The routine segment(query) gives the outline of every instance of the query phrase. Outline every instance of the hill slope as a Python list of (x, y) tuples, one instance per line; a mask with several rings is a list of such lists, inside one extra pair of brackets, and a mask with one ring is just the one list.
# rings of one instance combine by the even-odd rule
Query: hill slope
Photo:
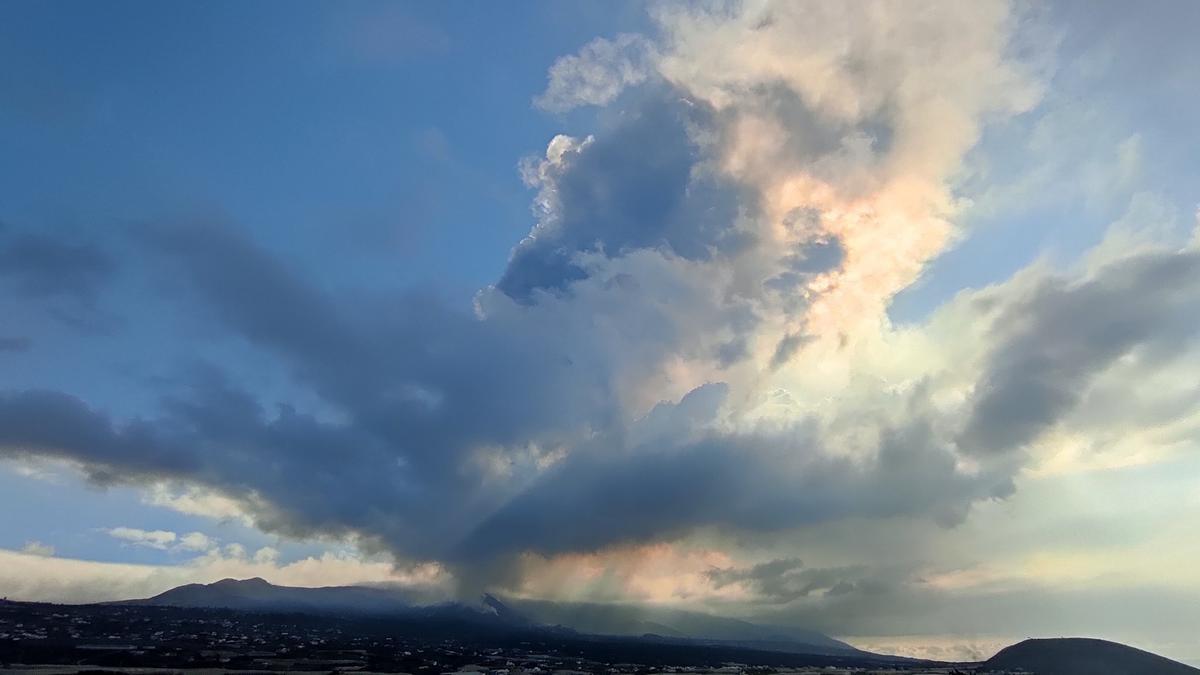
[(1200, 675), (1200, 670), (1145, 651), (1105, 640), (1082, 638), (1059, 638), (1055, 639), (1029, 639), (1003, 649), (983, 665), (994, 670), (1024, 670), (1041, 675)]
[(118, 604), (191, 608), (215, 608), (267, 612), (289, 611), (330, 614), (359, 614), (463, 621), (510, 627), (556, 626), (585, 634), (632, 637), (660, 643), (700, 643), (792, 653), (873, 656), (817, 632), (793, 628), (765, 626), (744, 621), (679, 610), (609, 604), (501, 600), (485, 594), (479, 606), (451, 603), (423, 606), (411, 604), (401, 592), (384, 588), (357, 586), (336, 586), (315, 588), (276, 586), (260, 578), (243, 580), (227, 579), (212, 583), (183, 585), (147, 599), (124, 601)]
[(354, 586), (335, 586), (314, 588), (278, 586), (259, 578), (242, 580), (226, 579), (208, 584), (189, 584), (171, 589), (151, 598), (124, 601), (120, 604), (193, 608), (220, 608), (257, 611), (297, 611), (363, 613), (376, 614), (410, 612), (414, 609), (401, 594), (386, 589)]
[(674, 638), (724, 643), (775, 651), (798, 651), (835, 654), (859, 652), (854, 647), (815, 631), (789, 627), (763, 625), (741, 620), (682, 610), (620, 604), (572, 603), (508, 600), (509, 604), (521, 614), (540, 624), (565, 626), (581, 632), (599, 635), (630, 636), (652, 635), (666, 639)]

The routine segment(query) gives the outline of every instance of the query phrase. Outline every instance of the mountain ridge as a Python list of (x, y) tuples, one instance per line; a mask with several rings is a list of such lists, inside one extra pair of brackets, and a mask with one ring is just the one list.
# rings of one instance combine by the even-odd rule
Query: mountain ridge
[(567, 626), (584, 633), (615, 636), (634, 637), (650, 635), (658, 639), (685, 639), (743, 645), (755, 645), (779, 652), (788, 645), (801, 645), (819, 650), (813, 653), (862, 652), (849, 644), (812, 630), (760, 624), (738, 619), (678, 609), (586, 602), (566, 603), (535, 600), (510, 600), (509, 604), (522, 614), (541, 624)]
[[(868, 652), (815, 631), (792, 627), (765, 625), (728, 617), (670, 608), (583, 602), (570, 603), (504, 598), (485, 592), (476, 604), (454, 602), (420, 605), (398, 589), (368, 586), (295, 587), (275, 585), (259, 577), (241, 580), (228, 578), (206, 584), (184, 584), (151, 597), (99, 604), (221, 609), (260, 612), (290, 612), (407, 619), (495, 631), (542, 631), (588, 639), (627, 639), (646, 644), (709, 647), (730, 647), (760, 651), (840, 657), (855, 657), (899, 664), (914, 660)], [(1088, 638), (1046, 638), (1026, 640), (1005, 648), (986, 661), (974, 665), (1000, 671), (1023, 671), (1041, 675), (1200, 675), (1199, 669), (1148, 652), (1114, 642)]]
[(1039, 675), (1200, 675), (1200, 670), (1156, 654), (1118, 643), (1094, 638), (1031, 638), (1004, 648), (983, 664), (987, 667), (996, 670), (1022, 670)]
[(148, 598), (119, 601), (111, 604), (231, 609), (249, 611), (291, 611), (321, 613), (378, 615), (450, 619), (522, 628), (537, 627), (603, 636), (636, 638), (674, 644), (691, 643), (745, 647), (770, 651), (819, 654), (877, 656), (815, 631), (759, 625), (737, 619), (673, 609), (648, 609), (625, 605), (593, 603), (554, 603), (543, 601), (506, 600), (489, 593), (482, 594), (478, 606), (455, 602), (426, 605), (413, 604), (402, 592), (382, 587), (360, 586), (299, 587), (275, 585), (259, 577), (241, 580), (228, 578), (207, 584), (185, 584)]

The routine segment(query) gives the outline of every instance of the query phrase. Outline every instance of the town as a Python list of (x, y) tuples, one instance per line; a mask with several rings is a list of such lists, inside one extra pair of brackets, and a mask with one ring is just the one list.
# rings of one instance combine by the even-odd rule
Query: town
[(733, 675), (765, 675), (777, 673), (979, 673), (968, 664), (874, 664), (853, 659), (740, 649), (674, 645), (548, 631), (519, 633), (476, 630), (445, 622), (401, 622), (390, 619), (279, 613), (247, 613), (230, 610), (124, 605), (62, 605), (0, 601), (0, 666), (7, 672), (31, 672), (43, 675), (108, 672), (147, 673), (202, 669), (209, 672), (380, 672), (422, 674), (471, 673), (491, 675), (577, 674), (722, 673)]

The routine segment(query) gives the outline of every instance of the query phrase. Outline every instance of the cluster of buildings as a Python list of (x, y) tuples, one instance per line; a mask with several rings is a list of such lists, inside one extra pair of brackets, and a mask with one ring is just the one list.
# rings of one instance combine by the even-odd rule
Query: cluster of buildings
[(653, 673), (684, 673), (734, 675), (889, 673), (954, 673), (954, 669), (871, 669), (829, 666), (777, 667), (726, 662), (679, 665), (609, 660), (590, 652), (585, 642), (547, 638), (543, 640), (491, 635), (451, 637), (420, 633), (419, 627), (399, 632), (391, 622), (294, 614), (239, 613), (232, 611), (122, 605), (63, 606), (0, 601), (0, 669), (26, 670), (37, 664), (40, 675), (61, 675), (95, 670), (149, 672), (194, 669), (253, 672), (381, 672), (423, 675), (649, 675)]

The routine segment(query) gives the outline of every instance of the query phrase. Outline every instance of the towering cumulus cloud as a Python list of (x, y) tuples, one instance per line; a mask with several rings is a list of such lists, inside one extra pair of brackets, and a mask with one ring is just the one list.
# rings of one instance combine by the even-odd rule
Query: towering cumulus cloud
[[(954, 526), (980, 501), (1008, 497), (1042, 437), (1079, 425), (1113, 368), (1137, 368), (1148, 378), (1188, 352), (1198, 321), (1185, 310), (1200, 298), (1200, 254), (1194, 246), (1131, 245), (1061, 275), (1035, 265), (1004, 284), (961, 294), (920, 325), (893, 327), (886, 308), (957, 236), (955, 178), (986, 125), (1031, 109), (1039, 100), (1039, 82), (1013, 53), (1014, 14), (1003, 2), (759, 2), (658, 8), (654, 34), (600, 39), (554, 64), (537, 106), (551, 113), (601, 105), (592, 135), (556, 137), (520, 170), (535, 193), (536, 223), (493, 286), (478, 291), (474, 308), (453, 308), (419, 293), (381, 299), (328, 294), (229, 225), (209, 221), (142, 226), (125, 235), (223, 327), (291, 374), (322, 412), (269, 408), (216, 365), (202, 367), (135, 417), (61, 390), (0, 392), (0, 453), (65, 459), (100, 483), (157, 486), (171, 482), (221, 495), (264, 531), (297, 537), (347, 537), (403, 560), (440, 561), (471, 591), (479, 584), (518, 586), (524, 568), (687, 539), (780, 533), (852, 519), (910, 519)], [(730, 560), (715, 561), (706, 579), (717, 592), (785, 573), (788, 602), (818, 588), (841, 593), (859, 583), (835, 571), (805, 571), (789, 557), (783, 567), (739, 572)], [(0, 259), (31, 241), (0, 230)]]

